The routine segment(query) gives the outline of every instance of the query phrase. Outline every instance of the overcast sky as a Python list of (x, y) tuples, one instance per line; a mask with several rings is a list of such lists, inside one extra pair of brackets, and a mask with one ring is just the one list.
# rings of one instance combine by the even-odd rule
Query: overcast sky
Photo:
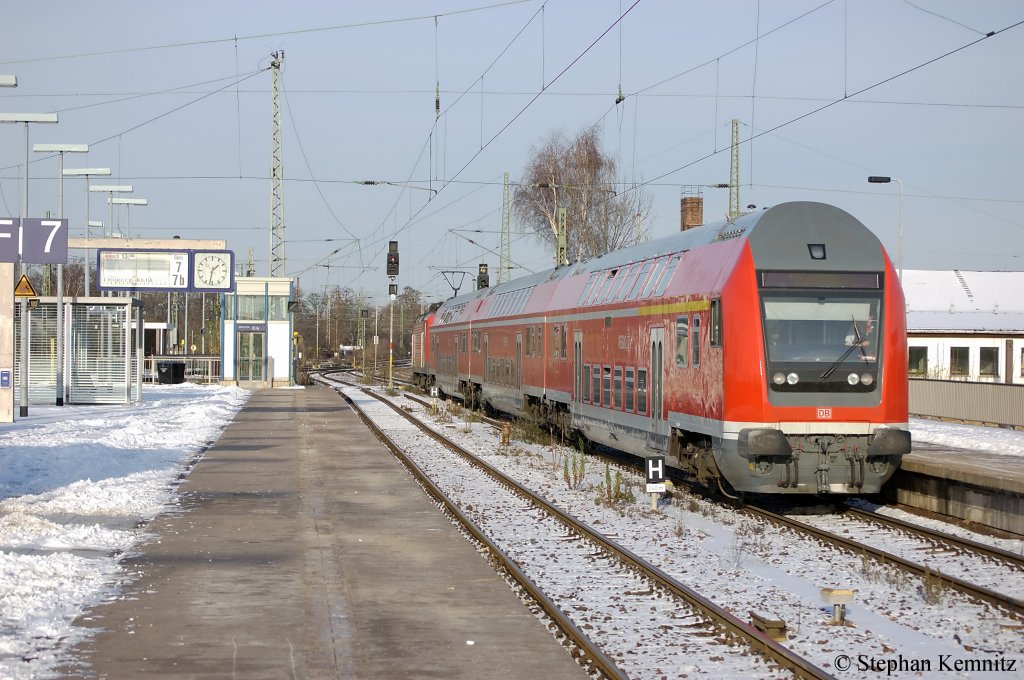
[[(497, 272), (503, 172), (518, 180), (532, 149), (556, 130), (573, 135), (596, 124), (626, 183), (636, 182), (653, 197), (653, 212), (644, 226), (655, 238), (678, 230), (680, 187), (729, 182), (730, 120), (740, 120), (742, 206), (761, 208), (791, 200), (822, 200), (849, 211), (875, 231), (896, 261), (899, 205), (897, 184), (867, 184), (867, 175), (890, 175), (904, 182), (905, 269), (1024, 270), (1024, 6), (1018, 0), (728, 0), (721, 2), (578, 0), (367, 2), (33, 2), (7, 3), (0, 26), (0, 74), (16, 75), (19, 87), (0, 89), (0, 112), (58, 112), (60, 124), (32, 126), (31, 143), (90, 143), (90, 153), (67, 155), (66, 167), (112, 167), (112, 183), (131, 184), (150, 205), (115, 215), (116, 228), (140, 237), (225, 238), (241, 263), (253, 252), (258, 276), (268, 274), (271, 125), (271, 52), (284, 50), (282, 113), (287, 274), (300, 275), (304, 291), (337, 284), (385, 300), (384, 253), (389, 239), (400, 241), (401, 283), (439, 300), (452, 294), (442, 270), (474, 270), (481, 261)], [(0, 214), (19, 215), (24, 138), (21, 126), (0, 125)], [(32, 152), (29, 214), (57, 212), (57, 159)], [(514, 275), (549, 268), (553, 254), (512, 221)], [(65, 211), (73, 235), (84, 235), (85, 182), (74, 178), (65, 185)], [(725, 215), (728, 190), (704, 188), (706, 221)], [(92, 194), (90, 218), (109, 222), (105, 195)], [(427, 188), (358, 185), (356, 180), (378, 180)], [(441, 117), (435, 121), (435, 85), (440, 84)]]

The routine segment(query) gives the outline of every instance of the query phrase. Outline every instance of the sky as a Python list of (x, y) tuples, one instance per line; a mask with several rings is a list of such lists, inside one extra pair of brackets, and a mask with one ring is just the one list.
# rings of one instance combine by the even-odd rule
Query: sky
[[(185, 385), (146, 385), (141, 403), (131, 406), (33, 407), (30, 417), (0, 427), (0, 678), (51, 678), (53, 669), (68, 658), (68, 649), (91, 631), (71, 625), (89, 607), (116, 597), (130, 577), (119, 560), (153, 538), (138, 524), (177, 507), (177, 482), (205, 448), (217, 440), (251, 393), (236, 387)], [(1024, 432), (911, 419), (914, 441), (1024, 457)], [(622, 513), (620, 528), (605, 526), (605, 531), (618, 536), (646, 536), (644, 531), (636, 529), (637, 515)], [(475, 445), (482, 452), (494, 450), (492, 433), (490, 445)], [(1007, 542), (1005, 549), (1020, 550), (1019, 543)], [(706, 523), (706, 532), (722, 533)], [(592, 495), (586, 495), (586, 503), (593, 509)], [(637, 504), (643, 507), (649, 501), (639, 497)], [(875, 625), (887, 624), (881, 616)], [(686, 522), (702, 522), (698, 516)]]
[[(619, 170), (618, 191), (645, 191), (654, 203), (643, 227), (652, 238), (678, 230), (681, 187), (703, 186), (706, 222), (720, 219), (728, 209), (728, 191), (707, 186), (729, 181), (731, 119), (739, 120), (741, 206), (757, 210), (790, 200), (824, 201), (847, 210), (875, 231), (896, 262), (901, 206), (898, 183), (867, 184), (869, 174), (902, 180), (905, 269), (1024, 270), (1024, 134), (1024, 7), (1013, 0), (808, 0), (683, 3), (667, 0), (461, 0), (277, 3), (254, 1), (147, 3), (109, 1), (89, 4), (42, 0), (6, 6), (0, 29), (0, 74), (17, 76), (18, 88), (0, 88), (0, 112), (57, 112), (60, 124), (31, 126), (30, 143), (89, 143), (89, 154), (67, 154), (66, 167), (110, 167), (113, 176), (93, 183), (130, 184), (150, 205), (114, 214), (114, 230), (134, 236), (224, 239), (242, 264), (252, 251), (257, 276), (270, 273), (271, 52), (284, 51), (281, 109), (286, 275), (299, 277), (304, 292), (337, 285), (362, 292), (379, 305), (388, 298), (384, 264), (388, 240), (398, 240), (402, 268), (398, 282), (438, 301), (452, 294), (446, 271), (474, 272), (481, 261), (498, 270), (503, 173), (518, 181), (533, 150), (558, 131), (570, 137), (594, 126)], [(22, 126), (0, 125), (0, 213), (18, 216), (24, 148)], [(50, 154), (31, 152), (29, 214), (58, 211), (58, 160)], [(553, 253), (512, 219), (511, 256), (514, 277), (550, 268)], [(85, 233), (85, 182), (66, 180), (64, 209), (73, 236)], [(90, 219), (111, 222), (104, 194), (92, 194)], [(435, 116), (435, 89), (440, 91), (440, 116)]]

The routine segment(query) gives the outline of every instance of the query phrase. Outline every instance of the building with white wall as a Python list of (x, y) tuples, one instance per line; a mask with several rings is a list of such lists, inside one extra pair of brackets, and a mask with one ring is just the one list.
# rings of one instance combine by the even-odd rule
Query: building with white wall
[(277, 386), (294, 384), (293, 361), (293, 317), (290, 303), (294, 294), (294, 281), (288, 278), (252, 277), (236, 277), (235, 294), (225, 294), (222, 309), (222, 357), (223, 381), (243, 385)]
[(906, 299), (909, 364), (910, 377), (1024, 384), (1024, 272), (1001, 272), (904, 270), (902, 281)]

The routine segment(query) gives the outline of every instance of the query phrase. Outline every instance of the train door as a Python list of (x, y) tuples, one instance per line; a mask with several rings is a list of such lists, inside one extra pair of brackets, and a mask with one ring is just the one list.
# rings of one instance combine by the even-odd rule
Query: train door
[(482, 342), (482, 365), (481, 369), (483, 378), (481, 379), (485, 385), (493, 379), (489, 372), (490, 367), (488, 361), (488, 335), (484, 332)]
[(582, 402), (583, 386), (583, 369), (582, 354), (583, 330), (575, 330), (574, 335), (573, 370), (574, 376), (572, 402), (573, 406), (571, 417), (574, 425), (576, 425)]
[(522, 408), (522, 383), (521, 374), (523, 337), (521, 332), (516, 333), (516, 346), (513, 382), (517, 392), (516, 401), (518, 406)]
[(650, 419), (647, 446), (653, 448), (662, 448), (658, 445), (666, 435), (666, 422), (663, 417), (663, 384), (664, 328), (651, 328), (649, 386), (650, 394)]

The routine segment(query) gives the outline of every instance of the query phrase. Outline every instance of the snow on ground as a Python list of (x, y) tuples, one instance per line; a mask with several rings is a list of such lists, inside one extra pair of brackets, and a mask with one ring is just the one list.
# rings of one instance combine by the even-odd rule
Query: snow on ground
[[(86, 608), (117, 596), (120, 581), (119, 556), (131, 551), (145, 537), (143, 522), (174, 507), (178, 475), (214, 440), (250, 395), (239, 388), (185, 385), (145, 386), (143, 403), (130, 406), (97, 406), (31, 407), (29, 418), (0, 426), (0, 678), (46, 677), (60, 660), (60, 653), (82, 633), (71, 624)], [(914, 419), (911, 425), (915, 440), (951, 447), (983, 449), (1007, 455), (1024, 456), (1024, 433)]]
[(186, 385), (144, 386), (142, 403), (129, 406), (30, 406), (28, 418), (0, 426), (0, 678), (44, 678), (59, 661), (60, 651), (81, 634), (71, 624), (85, 608), (116, 596), (120, 578), (119, 558), (145, 537), (142, 523), (174, 505), (176, 482), (187, 465), (216, 439), (250, 395), (240, 388)]

